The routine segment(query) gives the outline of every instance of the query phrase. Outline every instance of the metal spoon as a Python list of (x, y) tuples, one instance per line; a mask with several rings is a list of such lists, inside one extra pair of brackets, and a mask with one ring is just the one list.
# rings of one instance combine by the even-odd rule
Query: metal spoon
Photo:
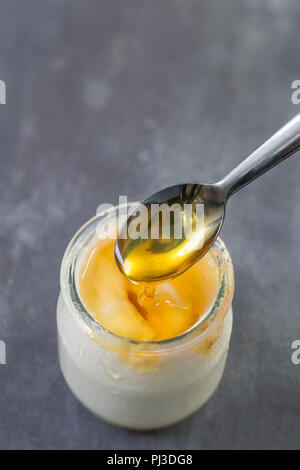
[[(232, 171), (220, 181), (214, 184), (181, 184), (164, 189), (150, 196), (137, 206), (128, 218), (120, 231), (115, 247), (115, 259), (120, 271), (133, 281), (154, 281), (173, 277), (185, 271), (203, 256), (210, 248), (219, 234), (224, 219), (227, 200), (231, 195), (300, 149), (300, 114), (298, 114)], [(156, 229), (155, 225), (161, 224), (161, 217), (157, 216), (153, 217), (150, 210), (153, 204), (167, 204), (169, 208), (174, 204), (180, 204), (183, 211), (184, 204), (192, 204), (192, 218), (196, 213), (196, 206), (201, 204), (204, 209), (204, 223), (201, 230), (196, 231), (189, 237), (182, 235), (179, 240), (171, 236), (167, 240), (160, 235), (158, 239), (151, 239), (151, 229)], [(136, 221), (138, 213), (140, 226), (144, 239), (140, 237), (136, 238), (128, 236), (128, 230), (132, 222)], [(147, 208), (147, 213), (140, 211), (142, 205)], [(186, 220), (183, 214), (182, 221)], [(148, 238), (144, 237), (147, 231)], [(142, 212), (145, 217), (141, 217)]]

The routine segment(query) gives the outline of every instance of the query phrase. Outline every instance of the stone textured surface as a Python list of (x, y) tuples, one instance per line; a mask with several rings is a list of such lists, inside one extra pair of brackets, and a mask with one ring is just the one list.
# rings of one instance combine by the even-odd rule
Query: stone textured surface
[(291, 364), (291, 342), (300, 338), (299, 232), (300, 228), (300, 155), (296, 156), (257, 180), (230, 201), (222, 235), (232, 255), (235, 267), (234, 329), (228, 363), (222, 383), (213, 398), (196, 414), (175, 426), (158, 432), (135, 433), (115, 428), (98, 420), (76, 401), (63, 380), (57, 363), (55, 311), (59, 285), (59, 267), (66, 244), (77, 228), (96, 211), (97, 204), (117, 201), (119, 193), (136, 200), (165, 185), (188, 181), (214, 181), (221, 177), (300, 109), (291, 103), (291, 82), (300, 78), (299, 22), (300, 9), (299, 0), (227, 0), (171, 0), (142, 2), (138, 0), (43, 0), (0, 0), (0, 78), (7, 82), (7, 105), (0, 105), (0, 248), (0, 338), (7, 344), (7, 365), (0, 367), (0, 448), (48, 448), (133, 449), (156, 448), (185, 449), (300, 448), (300, 367)]

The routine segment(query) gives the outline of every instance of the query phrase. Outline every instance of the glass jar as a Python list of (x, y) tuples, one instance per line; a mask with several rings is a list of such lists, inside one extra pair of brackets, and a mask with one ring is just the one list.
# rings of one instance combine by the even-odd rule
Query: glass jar
[(186, 332), (174, 338), (160, 341), (136, 341), (119, 336), (101, 326), (87, 311), (81, 301), (78, 291), (78, 276), (85, 256), (95, 242), (98, 224), (106, 223), (114, 216), (117, 208), (120, 217), (126, 217), (127, 211), (137, 203), (130, 203), (96, 215), (85, 224), (75, 235), (67, 247), (62, 263), (61, 272), (61, 288), (57, 308), (57, 318), (59, 357), (61, 369), (66, 381), (77, 398), (96, 415), (113, 424), (137, 430), (147, 430), (160, 428), (179, 421), (192, 413), (205, 403), (215, 390), (222, 376), (226, 360), (232, 328), (232, 310), (231, 305), (234, 287), (233, 267), (230, 256), (223, 242), (219, 237), (212, 249), (218, 267), (219, 279), (219, 290), (216, 301), (204, 322), (199, 322)]

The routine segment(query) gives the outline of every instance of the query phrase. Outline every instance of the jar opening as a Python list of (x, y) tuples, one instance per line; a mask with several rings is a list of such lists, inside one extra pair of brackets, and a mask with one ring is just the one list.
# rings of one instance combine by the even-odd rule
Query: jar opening
[[(84, 255), (89, 249), (95, 237), (99, 223), (105, 223), (117, 213), (119, 217), (124, 216), (138, 204), (134, 202), (111, 208), (98, 214), (88, 221), (79, 229), (70, 242), (64, 255), (61, 268), (61, 291), (65, 304), (72, 313), (80, 326), (88, 335), (110, 346), (123, 349), (128, 345), (138, 350), (142, 350), (153, 354), (157, 350), (162, 351), (189, 346), (194, 342), (200, 341), (206, 337), (216, 325), (222, 321), (230, 307), (233, 295), (234, 285), (232, 261), (225, 245), (219, 237), (211, 250), (217, 264), (219, 275), (219, 290), (214, 304), (204, 320), (200, 320), (189, 329), (180, 335), (171, 338), (155, 341), (139, 341), (120, 336), (104, 327), (93, 318), (82, 303), (78, 290), (78, 271)], [(209, 321), (209, 325), (203, 330), (203, 323)]]

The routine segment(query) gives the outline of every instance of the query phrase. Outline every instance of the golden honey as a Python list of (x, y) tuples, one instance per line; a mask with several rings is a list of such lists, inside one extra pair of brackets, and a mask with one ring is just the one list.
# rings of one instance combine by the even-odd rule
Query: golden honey
[[(115, 239), (97, 240), (86, 256), (80, 273), (79, 286), (80, 295), (83, 303), (90, 314), (105, 328), (120, 336), (139, 341), (158, 341), (175, 337), (187, 331), (194, 325), (205, 317), (212, 307), (216, 299), (219, 290), (218, 269), (213, 255), (210, 251), (196, 264), (179, 276), (161, 282), (141, 283), (134, 283), (125, 278), (120, 272), (115, 263), (114, 256)], [(146, 262), (142, 257), (140, 262)]]

